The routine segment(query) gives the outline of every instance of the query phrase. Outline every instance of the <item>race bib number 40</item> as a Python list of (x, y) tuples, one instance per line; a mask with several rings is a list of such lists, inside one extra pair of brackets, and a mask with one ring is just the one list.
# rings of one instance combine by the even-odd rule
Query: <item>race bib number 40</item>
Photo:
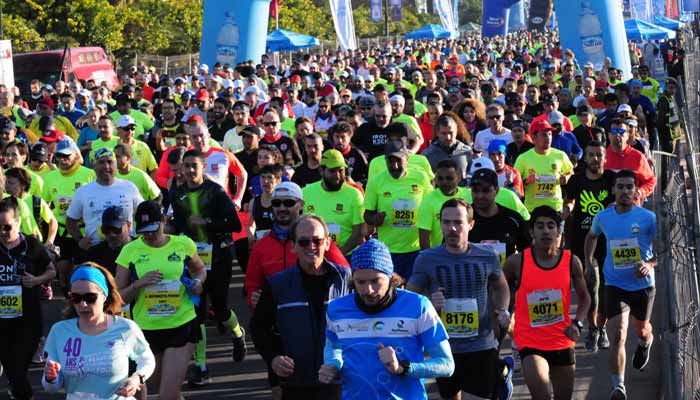
[(553, 175), (544, 175), (540, 176), (537, 176), (535, 183), (536, 187), (535, 198), (540, 199), (546, 199), (553, 198), (556, 193), (556, 188), (557, 178)]
[(15, 318), (23, 316), (22, 305), (22, 287), (19, 285), (14, 285), (12, 286), (0, 286), (0, 318), (6, 319), (7, 318)]
[(614, 240), (610, 240), (611, 253), (613, 257), (613, 264), (615, 268), (631, 268), (641, 261), (641, 250), (637, 238), (631, 238), (633, 239)]
[(527, 294), (527, 300), (530, 323), (533, 328), (546, 326), (558, 323), (564, 321), (564, 310), (561, 290), (555, 289), (534, 291)]
[(441, 311), (440, 316), (450, 338), (468, 338), (478, 336), (479, 323), (478, 306), (476, 299), (470, 298), (454, 298), (452, 299), (447, 299), (444, 307)]
[(181, 282), (177, 280), (164, 280), (157, 284), (149, 286), (144, 289), (145, 299), (145, 306), (148, 316), (161, 317), (174, 315), (180, 306), (180, 288)]
[(417, 214), (417, 205), (415, 199), (397, 199), (392, 204), (392, 214), (393, 220), (392, 225), (396, 228), (412, 228), (415, 226)]

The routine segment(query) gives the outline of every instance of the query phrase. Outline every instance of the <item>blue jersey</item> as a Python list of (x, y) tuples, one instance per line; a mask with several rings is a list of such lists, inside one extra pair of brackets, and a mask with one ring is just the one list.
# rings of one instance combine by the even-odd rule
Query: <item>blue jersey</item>
[(631, 211), (619, 214), (614, 207), (608, 208), (598, 213), (594, 218), (591, 228), (591, 232), (597, 235), (604, 234), (606, 238), (607, 252), (603, 269), (606, 285), (613, 286), (628, 291), (635, 291), (654, 286), (654, 269), (647, 277), (638, 278), (635, 274), (636, 269), (633, 265), (639, 261), (647, 261), (653, 258), (653, 241), (657, 235), (656, 217), (654, 213), (635, 205)]
[(385, 347), (391, 346), (395, 349), (399, 360), (408, 360), (412, 363), (423, 362), (425, 349), (438, 346), (447, 339), (447, 334), (435, 310), (429, 300), (421, 295), (397, 289), (395, 302), (382, 312), (375, 314), (368, 314), (359, 309), (355, 303), (355, 294), (348, 295), (335, 300), (329, 304), (327, 314), (327, 329), (326, 336), (329, 343), (342, 351), (342, 364), (341, 374), (343, 389), (343, 399), (379, 400), (394, 399), (427, 399), (423, 380), (390, 374), (378, 357), (377, 344), (382, 343)]

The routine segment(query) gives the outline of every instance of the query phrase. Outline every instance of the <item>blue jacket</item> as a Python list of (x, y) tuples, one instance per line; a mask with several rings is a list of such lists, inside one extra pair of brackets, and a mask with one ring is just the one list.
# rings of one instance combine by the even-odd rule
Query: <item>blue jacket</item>
[(303, 280), (300, 268), (297, 263), (296, 268), (290, 268), (274, 275), (269, 280), (269, 284), (276, 315), (275, 323), (281, 343), (281, 354), (291, 357), (294, 361), (295, 366), (293, 375), (285, 379), (287, 384), (295, 385), (313, 385), (318, 384), (318, 371), (324, 361), (324, 354), (326, 322), (326, 310), (328, 302), (351, 293), (348, 285), (351, 278), (350, 269), (330, 262), (324, 261), (329, 271), (328, 280), (328, 299), (319, 315), (309, 301), (309, 297), (304, 287)]

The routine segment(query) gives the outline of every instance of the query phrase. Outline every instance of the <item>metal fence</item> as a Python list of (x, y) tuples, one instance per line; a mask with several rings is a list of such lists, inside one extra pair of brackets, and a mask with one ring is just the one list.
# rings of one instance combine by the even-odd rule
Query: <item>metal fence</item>
[(174, 77), (191, 73), (193, 66), (198, 66), (199, 60), (199, 53), (189, 54), (169, 56), (149, 55), (142, 55), (138, 54), (131, 58), (120, 60), (119, 64), (120, 68), (127, 69), (131, 66), (138, 66), (142, 64), (155, 67), (158, 72), (167, 74)]
[(685, 71), (682, 87), (678, 94), (679, 111), (685, 138), (674, 154), (655, 153), (657, 184), (655, 205), (659, 229), (659, 292), (664, 294), (659, 300), (663, 315), (662, 324), (657, 331), (657, 337), (661, 339), (663, 350), (663, 372), (664, 394), (666, 399), (679, 399), (700, 400), (700, 298), (698, 263), (700, 259), (700, 203), (699, 199), (700, 179), (700, 101), (700, 46), (697, 38), (687, 31)]

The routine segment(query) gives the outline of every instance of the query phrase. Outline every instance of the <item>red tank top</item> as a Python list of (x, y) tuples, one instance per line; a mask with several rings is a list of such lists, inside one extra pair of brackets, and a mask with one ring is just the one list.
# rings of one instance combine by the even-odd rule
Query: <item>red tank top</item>
[(548, 351), (553, 350), (560, 350), (574, 347), (575, 343), (562, 332), (572, 322), (569, 313), (571, 289), (571, 253), (567, 250), (563, 250), (559, 261), (555, 267), (550, 269), (545, 269), (537, 265), (533, 257), (531, 247), (523, 251), (520, 284), (516, 294), (515, 305), (515, 316), (514, 339), (518, 349), (529, 348)]

